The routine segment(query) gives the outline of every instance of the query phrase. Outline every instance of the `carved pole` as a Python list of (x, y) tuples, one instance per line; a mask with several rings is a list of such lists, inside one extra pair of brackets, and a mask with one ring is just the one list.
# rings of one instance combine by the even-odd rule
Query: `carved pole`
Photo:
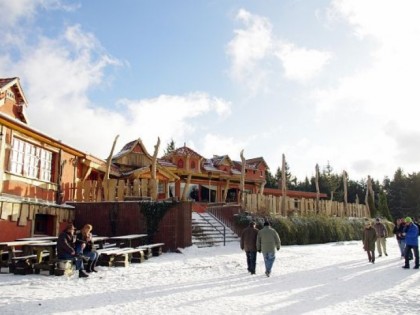
[(285, 156), (286, 155), (282, 154), (282, 183), (281, 188), (282, 192), (281, 211), (282, 213), (286, 213), (286, 188), (287, 190), (286, 181), (286, 165)]
[(117, 135), (114, 140), (111, 151), (110, 150), (110, 155), (108, 156), (107, 163), (106, 173), (105, 174), (104, 179), (107, 180), (109, 179), (110, 167), (112, 159), (113, 154), (117, 140), (119, 137), (119, 135)]
[(240, 197), (241, 205), (244, 206), (245, 196), (244, 197), (245, 173), (246, 161), (244, 156), (243, 154), (244, 150), (242, 149), (240, 153), (241, 161), (242, 162), (241, 169), (240, 188)]
[(370, 191), (372, 190), (371, 185), (371, 179), (369, 175), (368, 177), (366, 191), (365, 199), (365, 203), (367, 211), (367, 214), (370, 219), (371, 215), (371, 209), (370, 209), (368, 200)]
[(316, 213), (318, 213), (320, 212), (319, 201), (320, 197), (319, 180), (319, 166), (317, 163), (315, 169), (316, 172), (315, 177), (316, 195)]
[(160, 143), (160, 139), (158, 136), (158, 140), (157, 143), (154, 147), (154, 153), (152, 157), (151, 174), (151, 179), (149, 183), (149, 186), (150, 196), (153, 200), (157, 200), (158, 195), (157, 184), (157, 180), (156, 176), (157, 170), (157, 157), (159, 149)]
[(348, 183), (348, 175), (346, 171), (344, 169), (343, 172), (343, 179), (344, 197), (344, 212), (346, 216), (348, 215), (347, 211), (348, 195), (347, 187)]
[(109, 187), (108, 188), (109, 183), (110, 165), (111, 167), (112, 158), (115, 147), (117, 140), (119, 137), (119, 135), (117, 135), (114, 140), (110, 153), (107, 160), (107, 164), (106, 171), (104, 177), (104, 181), (103, 179), (102, 185), (104, 192), (104, 200), (110, 200), (110, 192), (111, 194)]

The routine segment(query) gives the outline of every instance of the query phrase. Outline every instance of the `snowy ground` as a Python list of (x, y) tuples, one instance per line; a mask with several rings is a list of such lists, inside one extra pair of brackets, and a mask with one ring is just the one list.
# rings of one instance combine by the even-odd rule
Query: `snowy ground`
[(270, 279), (265, 276), (261, 253), (257, 259), (257, 275), (252, 276), (246, 272), (245, 255), (236, 243), (220, 247), (200, 249), (193, 247), (183, 250), (183, 254), (166, 253), (159, 257), (154, 257), (141, 264), (133, 264), (127, 268), (99, 267), (100, 271), (87, 279), (80, 279), (75, 275), (69, 278), (44, 275), (33, 275), (21, 276), (10, 274), (0, 274), (0, 314), (167, 314), (358, 314), (420, 314), (420, 270), (404, 270), (395, 239), (388, 239), (388, 257), (377, 258), (375, 265), (368, 262), (360, 241), (303, 246), (283, 246), (279, 252)]

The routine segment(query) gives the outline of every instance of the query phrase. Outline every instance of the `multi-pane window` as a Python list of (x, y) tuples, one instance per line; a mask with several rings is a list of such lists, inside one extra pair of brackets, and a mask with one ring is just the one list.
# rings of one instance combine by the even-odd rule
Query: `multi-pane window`
[(32, 178), (39, 179), (45, 181), (51, 181), (52, 161), (52, 152), (49, 151), (17, 138), (13, 138), (9, 167), (10, 172)]

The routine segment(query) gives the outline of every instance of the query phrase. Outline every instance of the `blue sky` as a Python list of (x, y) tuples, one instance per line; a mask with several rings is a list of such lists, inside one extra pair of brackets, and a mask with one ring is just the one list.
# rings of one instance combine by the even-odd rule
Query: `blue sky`
[(30, 125), (80, 149), (101, 158), (107, 158), (115, 136), (119, 135), (116, 149), (120, 150), (126, 142), (141, 138), (151, 154), (157, 138), (161, 137), (161, 153), (172, 138), (178, 146), (187, 145), (206, 157), (227, 154), (236, 161), (242, 149), (246, 158), (263, 157), (274, 174), (284, 154), (293, 174), (300, 180), (313, 175), (317, 162), (322, 169), (329, 162), (337, 174), (346, 170), (351, 179), (359, 180), (370, 175), (379, 180), (392, 175), (399, 166), (407, 173), (420, 171), (420, 139), (418, 78), (420, 71), (420, 24), (419, 19), (420, 1), (364, 0), (328, 0), (163, 1), (96, 0), (82, 1), (38, 0), (0, 0), (1, 20), (0, 77), (20, 77), (29, 105), (27, 109)]

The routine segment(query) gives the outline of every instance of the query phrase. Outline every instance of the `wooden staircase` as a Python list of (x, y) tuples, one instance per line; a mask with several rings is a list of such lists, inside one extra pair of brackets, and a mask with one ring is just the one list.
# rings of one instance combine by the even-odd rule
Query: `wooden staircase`
[(207, 247), (218, 246), (223, 245), (228, 242), (239, 242), (239, 237), (229, 228), (219, 221), (219, 220), (209, 213), (205, 212), (201, 213), (197, 212), (192, 212), (192, 244), (198, 247)]

